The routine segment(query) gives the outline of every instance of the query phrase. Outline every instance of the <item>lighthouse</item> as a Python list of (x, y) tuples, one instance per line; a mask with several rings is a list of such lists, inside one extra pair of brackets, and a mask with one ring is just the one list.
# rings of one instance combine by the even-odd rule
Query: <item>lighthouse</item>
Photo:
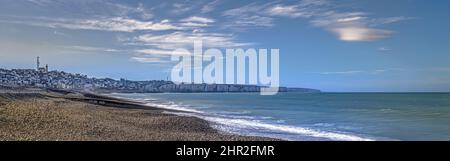
[(39, 71), (40, 67), (40, 57), (38, 55), (37, 59), (37, 63), (36, 61), (37, 66), (36, 70)]
[(40, 58), (38, 55), (36, 62), (37, 68), (35, 69), (39, 72), (43, 73), (47, 73), (48, 71), (48, 65), (47, 65), (44, 67), (40, 67)]

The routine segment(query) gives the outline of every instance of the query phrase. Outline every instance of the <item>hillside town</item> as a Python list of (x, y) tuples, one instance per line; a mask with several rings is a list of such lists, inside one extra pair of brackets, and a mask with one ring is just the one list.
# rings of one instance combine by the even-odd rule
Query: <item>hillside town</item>
[[(108, 78), (90, 78), (86, 75), (67, 73), (63, 71), (49, 71), (48, 64), (41, 68), (39, 58), (37, 56), (36, 69), (13, 69), (9, 70), (0, 68), (0, 85), (6, 86), (25, 87), (51, 88), (56, 89), (77, 90), (105, 92), (141, 93), (175, 92), (260, 92), (261, 86), (251, 85), (209, 84), (184, 84), (186, 83), (176, 84), (171, 81), (160, 80), (140, 81), (132, 81), (124, 79), (117, 80)], [(281, 93), (288, 90), (285, 88), (280, 88)]]

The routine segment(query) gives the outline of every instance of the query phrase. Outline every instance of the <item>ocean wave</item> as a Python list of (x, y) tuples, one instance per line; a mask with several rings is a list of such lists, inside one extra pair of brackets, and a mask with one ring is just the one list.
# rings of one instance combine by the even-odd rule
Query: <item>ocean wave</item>
[[(205, 113), (202, 111), (197, 110), (190, 108), (186, 108), (183, 106), (178, 105), (173, 102), (159, 102), (158, 99), (154, 98), (133, 98), (121, 96), (118, 95), (120, 94), (111, 94), (108, 96), (120, 99), (126, 99), (131, 100), (145, 104), (147, 106), (159, 108), (164, 109), (175, 110), (184, 112), (197, 113)], [(135, 96), (136, 96), (136, 94), (132, 94)]]
[(219, 114), (232, 115), (239, 115), (248, 114), (251, 112), (249, 111), (217, 111), (219, 112), (215, 112)]
[(190, 108), (185, 108), (185, 107), (174, 104), (168, 104), (152, 103), (146, 103), (145, 105), (149, 106), (154, 107), (165, 109), (181, 111), (185, 112), (196, 113), (203, 113), (205, 112), (197, 110)]
[(277, 131), (303, 135), (312, 137), (316, 137), (329, 139), (333, 140), (352, 141), (371, 141), (372, 139), (363, 138), (358, 136), (346, 134), (337, 133), (333, 132), (327, 132), (310, 129), (306, 128), (290, 126), (286, 125), (278, 125), (248, 120), (240, 119), (215, 118), (213, 117), (205, 117), (206, 120), (222, 124), (224, 124), (233, 126), (237, 126), (245, 128), (247, 127), (254, 128), (260, 128)]
[[(269, 130), (275, 132), (279, 132), (283, 133), (294, 134), (309, 137), (322, 138), (331, 140), (342, 141), (375, 141), (372, 139), (366, 138), (354, 135), (334, 132), (329, 132), (316, 130), (312, 129), (293, 126), (265, 123), (260, 121), (254, 120), (236, 119), (228, 118), (214, 117), (203, 115), (198, 115), (185, 113), (181, 113), (171, 112), (173, 114), (198, 117), (200, 118), (217, 124), (223, 125), (225, 126), (217, 127), (221, 130), (228, 132), (235, 132), (231, 129), (234, 128), (256, 130)], [(287, 138), (279, 138), (282, 139), (289, 139)]]

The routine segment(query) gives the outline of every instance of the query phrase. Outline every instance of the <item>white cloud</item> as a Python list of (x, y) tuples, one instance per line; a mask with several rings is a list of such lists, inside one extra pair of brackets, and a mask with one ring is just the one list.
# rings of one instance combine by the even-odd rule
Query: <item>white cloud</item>
[(375, 28), (375, 26), (369, 26), (369, 21), (373, 20), (367, 17), (367, 13), (361, 12), (342, 12), (330, 11), (318, 15), (310, 22), (315, 26), (324, 28), (329, 31), (337, 35), (338, 39), (344, 41), (354, 42), (361, 41), (375, 41), (387, 38), (391, 36), (395, 32), (388, 30)]
[(136, 12), (140, 13), (141, 14), (141, 18), (142, 18), (146, 20), (147, 20), (154, 17), (154, 15), (148, 11), (147, 10), (142, 3), (139, 3), (138, 7), (136, 8)]
[(298, 5), (277, 5), (268, 9), (268, 13), (271, 15), (280, 16), (286, 16), (295, 18), (296, 17), (310, 17), (311, 15), (312, 14), (303, 11), (298, 8), (300, 6)]
[(367, 18), (366, 17), (356, 16), (355, 17), (351, 17), (341, 18), (336, 21), (342, 23), (348, 22), (352, 22), (357, 21), (363, 19)]
[(299, 18), (297, 17), (305, 18), (309, 18), (325, 12), (330, 5), (330, 4), (331, 3), (326, 0), (303, 0), (290, 5), (281, 4), (277, 4), (266, 9), (267, 14), (275, 16), (282, 16), (294, 18)]
[(134, 52), (138, 54), (132, 59), (136, 62), (147, 63), (158, 62), (161, 57), (166, 57), (173, 55), (181, 55), (190, 54), (177, 51), (174, 49), (185, 49), (191, 52), (194, 45), (194, 41), (202, 40), (203, 44), (203, 47), (225, 47), (229, 48), (234, 47), (240, 47), (244, 46), (251, 45), (250, 43), (239, 43), (235, 42), (233, 35), (226, 34), (212, 33), (201, 33), (203, 32), (196, 33), (176, 32), (172, 32), (174, 33), (154, 35), (152, 34), (147, 34), (138, 36), (131, 40), (133, 44), (141, 44), (142, 49), (135, 50)]
[(29, 2), (39, 6), (49, 6), (47, 5), (51, 4), (52, 1), (50, 0), (26, 0)]
[(372, 74), (377, 74), (387, 72), (387, 70), (381, 69), (377, 69), (379, 70), (375, 70)]
[(345, 26), (343, 27), (338, 27), (330, 29), (330, 30), (336, 34), (340, 40), (347, 41), (374, 41), (386, 38), (390, 36), (394, 32), (387, 30), (376, 29), (363, 27), (353, 26)]
[(278, 4), (268, 9), (268, 13), (272, 15), (285, 16), (293, 18), (299, 17), (309, 19), (311, 23), (315, 26), (323, 28), (337, 35), (338, 39), (344, 41), (374, 41), (382, 39), (389, 37), (393, 34), (393, 31), (371, 27), (369, 21), (372, 21), (373, 24), (390, 23), (399, 21), (404, 20), (400, 18), (388, 19), (380, 19), (375, 22), (374, 20), (367, 17), (367, 13), (361, 12), (340, 12), (326, 8), (330, 4), (325, 2), (321, 3), (310, 3), (310, 1), (305, 2), (292, 5), (282, 5)]
[(166, 56), (177, 55), (181, 56), (185, 55), (189, 55), (189, 53), (186, 53), (173, 50), (159, 49), (142, 49), (140, 50), (136, 50), (136, 52), (149, 55), (155, 55)]
[(74, 11), (78, 15), (89, 17), (101, 17), (99, 16), (108, 17), (127, 17), (131, 16), (145, 20), (147, 20), (154, 17), (152, 10), (154, 8), (149, 8), (141, 3), (134, 4), (132, 3), (122, 3), (114, 1), (108, 0), (28, 0), (26, 1), (39, 6), (43, 9), (54, 11), (54, 15), (73, 15)]
[(270, 27), (274, 26), (273, 19), (274, 18), (261, 16), (255, 15), (251, 16), (244, 16), (239, 18), (234, 21), (227, 24), (226, 25), (227, 27), (231, 27), (240, 29), (244, 29), (247, 27)]
[(193, 16), (191, 17), (190, 17), (180, 20), (180, 25), (184, 27), (197, 29), (198, 28), (204, 27), (208, 27), (210, 23), (214, 23), (216, 21), (213, 19), (203, 17)]
[(398, 16), (396, 17), (392, 17), (382, 18), (372, 19), (367, 22), (369, 26), (374, 26), (374, 27), (383, 25), (388, 24), (404, 21), (409, 20), (415, 19), (411, 17)]
[(106, 1), (100, 1), (100, 4), (102, 4), (107, 7), (109, 7), (111, 13), (109, 14), (113, 14), (115, 13), (119, 15), (120, 16), (127, 16), (130, 14), (136, 14), (141, 18), (145, 20), (147, 20), (154, 17), (153, 13), (148, 9), (142, 3), (138, 3), (137, 7), (127, 5), (123, 4), (110, 2)]
[(109, 48), (96, 47), (88, 46), (63, 46), (63, 48), (67, 49), (80, 51), (95, 52), (121, 52), (122, 50), (115, 49)]
[(323, 0), (303, 0), (298, 2), (287, 4), (283, 2), (279, 2), (262, 4), (254, 3), (225, 11), (223, 15), (233, 19), (228, 26), (241, 27), (254, 27), (259, 26), (266, 27), (270, 27), (274, 25), (273, 18), (274, 16), (291, 18), (301, 18), (309, 21), (313, 26), (322, 28), (335, 34), (339, 40), (356, 42), (357, 41), (375, 41), (391, 37), (394, 31), (379, 28), (379, 26), (411, 19), (411, 18), (401, 16), (382, 18), (371, 18), (368, 13), (362, 12), (342, 12), (340, 7), (329, 1)]
[(434, 68), (427, 69), (427, 71), (440, 72), (450, 72), (450, 67), (432, 67)]
[(216, 21), (214, 20), (209, 18), (194, 16), (193, 16), (180, 20), (182, 22), (191, 22), (206, 23), (212, 23)]
[(273, 22), (273, 18), (272, 18), (263, 11), (269, 6), (273, 4), (271, 3), (261, 5), (255, 4), (257, 3), (253, 3), (244, 6), (224, 11), (222, 15), (227, 17), (232, 20), (228, 22), (226, 22), (225, 26), (239, 29), (251, 27), (270, 27), (274, 25)]
[(132, 32), (142, 30), (151, 30), (155, 31), (170, 30), (179, 30), (183, 28), (178, 27), (165, 21), (158, 22), (146, 21), (141, 21), (124, 17), (103, 18), (91, 19), (61, 19), (55, 18), (33, 17), (18, 17), (25, 19), (17, 20), (0, 20), (1, 22), (10, 23), (23, 24), (35, 26), (55, 28), (59, 28), (79, 30), (94, 30), (109, 31), (128, 32)]
[(164, 63), (169, 61), (167, 60), (163, 60), (162, 58), (154, 57), (131, 57), (130, 60), (131, 61), (142, 63)]
[(193, 46), (194, 41), (201, 40), (203, 41), (203, 45), (207, 47), (237, 47), (250, 45), (250, 43), (239, 43), (235, 42), (234, 36), (230, 34), (208, 33), (194, 33), (178, 32), (174, 32), (169, 34), (155, 35), (149, 34), (141, 35), (135, 38), (134, 40), (143, 44), (157, 47), (167, 49), (185, 48), (189, 48)]
[(213, 1), (208, 3), (202, 7), (200, 11), (202, 12), (200, 13), (208, 13), (214, 10), (220, 2), (220, 0), (215, 0)]
[(319, 15), (313, 20), (310, 22), (315, 26), (322, 27), (336, 34), (339, 39), (345, 41), (374, 41), (384, 39), (390, 37), (394, 32), (394, 31), (383, 29), (378, 29), (377, 27), (382, 25), (387, 24), (398, 22), (411, 19), (410, 18), (399, 16), (401, 17), (375, 18), (370, 18), (366, 16), (369, 14), (362, 12), (341, 12), (329, 11), (329, 12)]
[(206, 27), (210, 26), (208, 24), (198, 23), (188, 22), (184, 22), (186, 23), (180, 23), (181, 26), (188, 28), (197, 28), (202, 27)]
[(335, 74), (357, 74), (362, 73), (365, 71), (357, 70), (352, 70), (350, 71), (346, 71), (332, 72), (321, 72), (320, 74), (326, 75)]
[(332, 10), (328, 10), (330, 11), (315, 14), (313, 18), (310, 21), (314, 26), (321, 27), (336, 34), (339, 40), (346, 41), (375, 41), (387, 38), (391, 36), (395, 32), (390, 30), (377, 28), (382, 25), (387, 24), (398, 22), (410, 19), (410, 18), (399, 16), (401, 17), (375, 18), (370, 18), (368, 13), (362, 12), (340, 12)]
[(317, 13), (312, 19), (311, 17), (310, 22), (313, 26), (320, 27), (333, 26), (347, 24), (360, 24), (361, 20), (366, 19), (367, 19), (367, 13), (361, 12), (343, 12), (329, 11), (325, 11), (327, 12)]
[(268, 7), (272, 5), (272, 3), (262, 4), (263, 5), (256, 3), (252, 3), (250, 4), (236, 8), (230, 9), (223, 12), (223, 15), (226, 16), (238, 16), (249, 15), (260, 14), (264, 14), (263, 11)]
[(392, 51), (392, 49), (385, 47), (382, 47), (378, 48), (378, 51), (383, 52), (388, 52)]
[(192, 6), (189, 5), (184, 3), (175, 3), (171, 6), (174, 8), (170, 11), (172, 14), (180, 15), (178, 14), (183, 14), (191, 10), (192, 10)]
[(111, 31), (115, 31), (132, 32), (138, 30), (156, 30), (154, 31), (169, 30), (180, 29), (180, 28), (168, 23), (165, 23), (168, 21), (163, 21), (159, 23), (155, 23), (150, 21), (141, 21), (133, 19), (130, 19), (122, 17), (117, 17), (113, 18), (99, 19), (89, 20), (85, 20), (79, 21), (79, 22), (72, 25), (67, 25), (68, 28), (74, 27), (72, 28), (78, 29), (76, 28), (83, 29), (104, 30)]
[(363, 74), (372, 74), (374, 75), (389, 72), (394, 72), (405, 71), (401, 68), (388, 68), (386, 69), (365, 70), (353, 70), (345, 71), (327, 72), (322, 72), (318, 74), (327, 75), (346, 75)]
[(68, 34), (58, 31), (54, 31), (53, 34), (59, 36), (68, 36)]
[(223, 15), (233, 20), (227, 25), (234, 27), (269, 27), (274, 26), (273, 17), (276, 16), (281, 17), (300, 18), (309, 18), (321, 12), (323, 9), (319, 8), (322, 6), (327, 6), (328, 2), (321, 0), (304, 0), (298, 2), (294, 4), (283, 4), (276, 2), (272, 2), (263, 4), (257, 3), (253, 3), (240, 7), (227, 10), (223, 12)]

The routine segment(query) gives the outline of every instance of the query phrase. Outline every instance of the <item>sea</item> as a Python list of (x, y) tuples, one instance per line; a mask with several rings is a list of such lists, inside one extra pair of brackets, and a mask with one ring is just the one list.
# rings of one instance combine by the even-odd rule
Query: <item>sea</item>
[(197, 117), (209, 121), (213, 127), (223, 132), (244, 135), (269, 137), (295, 141), (365, 141), (388, 140), (450, 140), (450, 93), (325, 93), (302, 93), (288, 92), (270, 96), (259, 95), (259, 93), (159, 93), (137, 94), (123, 94), (115, 93), (110, 95), (115, 97), (131, 99), (144, 102), (148, 105), (168, 109), (178, 110), (180, 112), (168, 112), (179, 115)]

